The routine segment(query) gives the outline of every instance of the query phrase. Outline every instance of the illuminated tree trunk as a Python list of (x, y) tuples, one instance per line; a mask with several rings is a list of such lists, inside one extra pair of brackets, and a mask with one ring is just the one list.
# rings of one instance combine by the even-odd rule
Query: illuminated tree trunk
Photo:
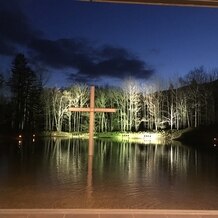
[(47, 131), (52, 131), (53, 129), (53, 114), (52, 103), (51, 98), (52, 100), (52, 94), (53, 94), (51, 89), (44, 89), (42, 96), (42, 99), (44, 107), (44, 113), (45, 119), (44, 117), (45, 123), (44, 129)]
[(138, 88), (139, 88), (137, 83), (136, 82), (136, 81), (130, 79), (123, 82), (123, 89), (125, 98), (126, 106), (125, 111), (126, 115), (127, 131), (131, 131), (132, 130), (136, 131), (137, 130), (140, 123), (140, 119), (139, 119), (138, 115), (140, 108), (140, 94)]
[[(105, 92), (105, 90), (101, 89), (97, 89), (96, 96), (96, 101), (95, 99), (96, 107), (102, 108), (106, 108), (107, 107), (106, 103), (107, 105), (107, 96)], [(96, 127), (96, 129), (100, 132), (102, 132), (107, 131), (107, 127), (106, 122), (107, 122), (106, 118), (105, 113), (96, 113), (95, 118), (96, 116), (96, 123), (95, 121)]]
[(64, 119), (64, 115), (68, 112), (69, 102), (68, 104), (69, 93), (67, 91), (63, 91), (58, 89), (54, 89), (53, 92), (52, 104), (53, 106), (53, 114), (55, 123), (55, 127), (57, 131), (62, 131), (63, 123)]
[(126, 129), (127, 124), (126, 109), (126, 99), (123, 90), (119, 88), (115, 88), (111, 93), (114, 103), (113, 107), (117, 108), (117, 112), (113, 115), (114, 119), (114, 125), (116, 130), (124, 132), (127, 128)]
[[(68, 108), (71, 107), (84, 107), (87, 105), (88, 107), (88, 86), (84, 84), (75, 84), (68, 88)], [(72, 131), (77, 132), (83, 131), (87, 131), (88, 129), (89, 128), (85, 125), (85, 121), (87, 117), (87, 114), (78, 112), (73, 112), (75, 113), (69, 113), (68, 118), (68, 124), (69, 126), (71, 121)], [(71, 131), (71, 127), (70, 127), (69, 131)]]

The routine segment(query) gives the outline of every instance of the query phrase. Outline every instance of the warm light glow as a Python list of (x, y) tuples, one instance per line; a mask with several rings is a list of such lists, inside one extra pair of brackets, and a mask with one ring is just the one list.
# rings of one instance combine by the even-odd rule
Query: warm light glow
[(164, 139), (164, 136), (160, 133), (152, 133), (143, 132), (139, 133), (127, 133), (123, 134), (123, 133), (115, 135), (112, 137), (122, 141), (126, 141), (137, 142), (143, 144), (151, 144), (149, 143), (155, 144), (159, 144), (163, 143)]
[(19, 135), (19, 138), (22, 138), (22, 135)]

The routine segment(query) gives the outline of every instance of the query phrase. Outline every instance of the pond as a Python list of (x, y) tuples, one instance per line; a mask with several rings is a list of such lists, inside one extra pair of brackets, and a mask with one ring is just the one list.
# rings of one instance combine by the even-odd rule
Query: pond
[(148, 144), (132, 142), (114, 142), (110, 140), (95, 140), (95, 148), (94, 157), (88, 157), (88, 140), (77, 139), (45, 138), (37, 138), (28, 140), (8, 142), (4, 141), (0, 142), (0, 208), (120, 208), (155, 209), (218, 209), (218, 150), (211, 145), (207, 148), (202, 148), (186, 146), (176, 142), (169, 144)]

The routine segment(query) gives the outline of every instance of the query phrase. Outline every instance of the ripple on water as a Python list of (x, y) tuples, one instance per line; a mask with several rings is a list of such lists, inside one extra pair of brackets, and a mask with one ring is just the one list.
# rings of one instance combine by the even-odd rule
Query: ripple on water
[(14, 148), (8, 150), (4, 157), (0, 161), (1, 165), (0, 176), (0, 207), (3, 208), (133, 208), (150, 209), (154, 208), (171, 209), (218, 209), (218, 159), (216, 154), (210, 155), (206, 152), (179, 145), (169, 146), (140, 145), (128, 143), (123, 144), (119, 143), (111, 142), (107, 145), (107, 141), (95, 147), (95, 155), (91, 163), (87, 156), (87, 143), (68, 143), (56, 140), (55, 145), (51, 143), (43, 144), (37, 144), (37, 141), (32, 149), (24, 150), (17, 153)]

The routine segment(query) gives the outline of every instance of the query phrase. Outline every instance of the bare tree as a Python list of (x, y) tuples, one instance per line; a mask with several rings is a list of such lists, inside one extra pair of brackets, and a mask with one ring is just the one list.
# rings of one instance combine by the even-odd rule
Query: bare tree
[(140, 102), (140, 97), (139, 84), (134, 80), (130, 78), (124, 81), (122, 86), (123, 88), (125, 99), (125, 110), (124, 114), (127, 115), (123, 118), (125, 119), (125, 123), (127, 123), (127, 131), (133, 130), (137, 130), (140, 123), (140, 118), (139, 120), (138, 114), (140, 110), (141, 107)]
[[(107, 130), (108, 128), (106, 116), (106, 113), (96, 113), (96, 126), (95, 126), (97, 131), (100, 132), (108, 131)], [(107, 106), (107, 96), (105, 90), (102, 88), (98, 88), (96, 91), (96, 102), (95, 100), (96, 107), (100, 107), (103, 108)]]
[(65, 113), (68, 111), (69, 103), (68, 105), (69, 97), (68, 92), (60, 89), (53, 89), (52, 98), (52, 103), (53, 113), (55, 125), (57, 131), (62, 131), (64, 117)]
[[(77, 84), (79, 83), (72, 85), (69, 89), (69, 95), (68, 104), (68, 108), (71, 107), (88, 107), (89, 91), (89, 89), (87, 85), (83, 84)], [(69, 122), (69, 131), (71, 131), (71, 129), (74, 131), (78, 132), (80, 131), (84, 131), (88, 129), (86, 121), (87, 119), (87, 114), (79, 112), (73, 112), (73, 113), (68, 111), (66, 114), (68, 118)], [(70, 126), (71, 124), (70, 125), (71, 115), (72, 117), (72, 128)]]
[(204, 84), (208, 81), (208, 76), (205, 71), (203, 67), (199, 67), (201, 68), (196, 68), (188, 73), (184, 78), (185, 79), (180, 79), (180, 81), (187, 93), (188, 112), (189, 112), (188, 116), (190, 121), (190, 126), (198, 127), (201, 122), (201, 116), (202, 110), (201, 112), (202, 106), (202, 98), (205, 94), (208, 91), (204, 88)]
[(51, 88), (44, 88), (44, 90), (43, 90), (41, 98), (43, 103), (44, 119), (44, 130), (48, 131), (52, 131), (54, 126), (54, 120), (52, 104), (52, 98), (53, 92)]
[(148, 129), (153, 129), (158, 130), (162, 125), (163, 119), (162, 114), (163, 116), (163, 101), (164, 97), (162, 92), (160, 90), (160, 86), (157, 84), (150, 84), (148, 87), (148, 84), (145, 88), (146, 91), (144, 91), (144, 99), (146, 106), (147, 111), (146, 113), (146, 117), (145, 119), (148, 125)]

